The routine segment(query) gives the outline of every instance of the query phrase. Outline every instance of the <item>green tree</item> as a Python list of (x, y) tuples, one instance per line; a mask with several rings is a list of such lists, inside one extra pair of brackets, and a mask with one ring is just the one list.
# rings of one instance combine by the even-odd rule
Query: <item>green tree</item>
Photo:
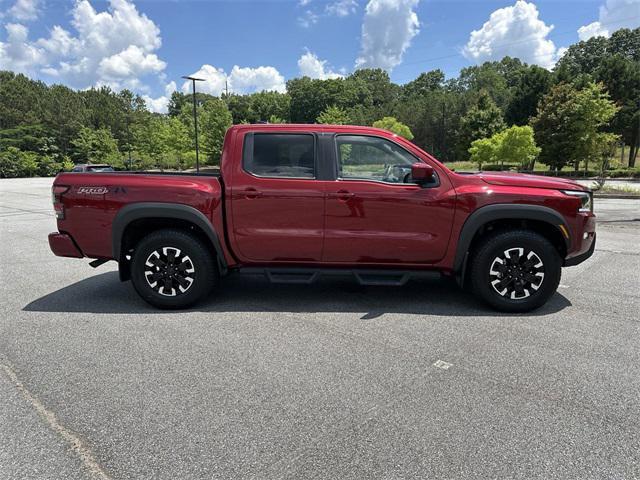
[(445, 74), (439, 69), (438, 69), (422, 73), (414, 80), (409, 82), (402, 87), (402, 92), (405, 97), (410, 97), (416, 95), (424, 95), (434, 91), (440, 90), (444, 88)]
[(467, 112), (462, 118), (460, 128), (459, 141), (462, 149), (466, 151), (474, 140), (484, 138), (488, 138), (505, 128), (502, 112), (492, 100), (487, 93), (482, 92), (479, 97), (477, 103), (471, 108)]
[(46, 100), (48, 92), (47, 87), (43, 82), (34, 81), (22, 74), (17, 74), (3, 70), (0, 74), (0, 129), (14, 128), (19, 125), (34, 125), (42, 123), (42, 119), (46, 116), (47, 104)]
[(513, 126), (497, 134), (499, 146), (498, 154), (498, 158), (502, 164), (518, 164), (521, 169), (526, 170), (533, 171), (536, 160), (540, 152), (540, 148), (535, 143), (533, 128), (529, 126)]
[(54, 85), (49, 88), (47, 107), (43, 122), (47, 127), (47, 129), (55, 139), (57, 145), (61, 152), (65, 154), (69, 151), (72, 139), (76, 138), (81, 128), (87, 123), (88, 111), (79, 93), (67, 87), (60, 85)]
[(290, 108), (290, 120), (294, 123), (313, 123), (323, 110), (332, 105), (343, 108), (349, 109), (359, 104), (362, 99), (360, 98), (364, 91), (365, 80), (353, 80), (348, 81), (342, 78), (322, 80), (304, 77), (287, 81), (287, 89), (291, 99)]
[(190, 133), (187, 126), (176, 117), (169, 117), (165, 122), (165, 132), (162, 139), (166, 142), (165, 147), (165, 151), (175, 160), (177, 168), (181, 170), (185, 168), (189, 168), (193, 166), (189, 153), (191, 145)]
[(350, 118), (348, 112), (344, 109), (333, 105), (327, 107), (324, 111), (320, 113), (316, 119), (317, 123), (321, 124), (338, 125), (347, 125), (351, 123)]
[(601, 148), (599, 144), (603, 139), (602, 130), (616, 113), (617, 107), (609, 99), (601, 84), (590, 83), (579, 91), (569, 84), (560, 84), (554, 87), (541, 101), (537, 115), (532, 120), (536, 141), (541, 147), (540, 160), (557, 171), (561, 169), (567, 164), (573, 164), (576, 172), (581, 161), (598, 160), (601, 155)]
[(616, 54), (603, 60), (595, 75), (598, 81), (604, 84), (611, 98), (620, 109), (612, 120), (610, 130), (614, 133), (621, 136), (625, 143), (629, 146), (628, 163), (629, 167), (634, 167), (637, 154), (640, 147), (640, 63)]
[(0, 152), (0, 178), (31, 177), (37, 174), (38, 169), (37, 154), (30, 152), (24, 152), (17, 148), (13, 147), (9, 147), (7, 150)]
[(212, 165), (219, 164), (223, 144), (224, 136), (227, 130), (232, 124), (232, 116), (225, 102), (216, 98), (212, 98), (203, 105), (201, 109), (201, 113), (198, 119), (201, 126), (200, 134), (202, 141), (202, 151), (206, 155), (208, 163)]
[(385, 117), (373, 123), (373, 127), (378, 128), (384, 129), (390, 131), (407, 139), (408, 140), (412, 140), (414, 137), (409, 127), (406, 125), (400, 122), (394, 117)]
[(556, 64), (554, 71), (558, 82), (572, 83), (586, 75), (589, 81), (594, 79), (594, 74), (606, 59), (615, 55), (619, 55), (631, 61), (640, 62), (640, 28), (632, 29), (620, 29), (613, 33), (609, 39), (601, 36), (591, 38), (585, 41), (581, 41), (570, 46)]
[(478, 169), (482, 170), (483, 165), (490, 164), (495, 164), (498, 160), (498, 154), (500, 146), (499, 137), (495, 135), (490, 138), (486, 138), (474, 140), (469, 148), (470, 160), (478, 165)]
[(538, 104), (543, 95), (550, 89), (552, 82), (552, 75), (548, 70), (534, 65), (524, 69), (522, 74), (513, 92), (505, 113), (505, 119), (508, 124), (525, 125), (529, 123), (529, 119), (536, 114)]
[(250, 122), (263, 121), (268, 121), (271, 116), (277, 117), (286, 122), (289, 118), (291, 98), (288, 94), (271, 91), (263, 91), (254, 93), (249, 96), (251, 116), (252, 117), (245, 119)]
[(463, 68), (460, 73), (457, 83), (473, 97), (483, 94), (488, 95), (495, 104), (503, 111), (507, 108), (513, 93), (513, 89), (517, 86), (524, 71), (527, 67), (520, 60), (509, 57), (504, 57), (501, 61), (487, 62), (479, 65)]
[(534, 167), (536, 159), (540, 152), (540, 148), (535, 143), (533, 129), (529, 126), (513, 126), (503, 131), (495, 134), (489, 138), (478, 139), (473, 141), (469, 150), (471, 157), (471, 161), (476, 162), (481, 170), (483, 164), (494, 164), (498, 162), (504, 167), (505, 162), (510, 165), (517, 164), (520, 169), (532, 171)]
[(253, 123), (258, 120), (251, 107), (251, 97), (247, 95), (231, 94), (225, 97), (228, 108), (232, 115), (233, 124), (249, 123)]
[(173, 91), (168, 103), (168, 115), (172, 117), (176, 117), (180, 115), (183, 109), (184, 105), (188, 103), (191, 97), (178, 91)]
[(108, 163), (118, 167), (123, 166), (117, 143), (109, 129), (105, 128), (93, 129), (85, 127), (80, 130), (77, 137), (72, 142), (75, 152), (75, 157), (79, 162), (98, 163)]
[(405, 97), (394, 106), (392, 113), (397, 119), (408, 126), (414, 135), (414, 143), (426, 149), (443, 161), (455, 161), (460, 156), (466, 159), (466, 152), (458, 152), (457, 141), (460, 135), (460, 122), (467, 110), (465, 93), (458, 91), (447, 84), (443, 89), (431, 91), (425, 91), (421, 94)]

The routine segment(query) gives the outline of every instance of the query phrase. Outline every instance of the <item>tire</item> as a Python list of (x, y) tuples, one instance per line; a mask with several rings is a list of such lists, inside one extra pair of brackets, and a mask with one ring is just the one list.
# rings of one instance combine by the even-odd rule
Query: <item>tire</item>
[(164, 309), (176, 309), (185, 308), (194, 304), (211, 291), (218, 281), (218, 272), (214, 257), (208, 247), (196, 237), (183, 230), (163, 229), (151, 233), (142, 239), (135, 247), (131, 267), (131, 277), (134, 288), (142, 299), (153, 306)]
[(547, 239), (536, 232), (525, 230), (500, 231), (486, 238), (472, 254), (470, 269), (470, 283), (474, 294), (497, 310), (516, 313), (531, 311), (545, 304), (556, 291), (560, 281), (562, 264), (559, 253)]

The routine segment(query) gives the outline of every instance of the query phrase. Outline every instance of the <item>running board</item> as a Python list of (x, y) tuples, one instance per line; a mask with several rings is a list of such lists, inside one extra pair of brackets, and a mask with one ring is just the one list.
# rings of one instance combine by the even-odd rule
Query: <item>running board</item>
[(288, 268), (270, 268), (249, 267), (237, 269), (237, 272), (242, 275), (263, 275), (272, 283), (301, 284), (310, 284), (316, 281), (320, 277), (336, 276), (347, 277), (354, 277), (360, 285), (375, 286), (402, 286), (412, 279), (421, 278), (432, 278), (440, 273), (436, 271), (392, 270), (338, 269)]

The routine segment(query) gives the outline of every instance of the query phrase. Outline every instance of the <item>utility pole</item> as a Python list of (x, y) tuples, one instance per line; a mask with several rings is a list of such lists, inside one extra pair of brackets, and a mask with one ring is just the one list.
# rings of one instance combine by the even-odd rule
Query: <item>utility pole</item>
[(132, 166), (131, 147), (131, 141), (129, 125), (130, 121), (129, 117), (130, 113), (129, 109), (128, 108), (126, 119), (127, 140), (127, 144), (129, 168), (130, 172), (132, 170)]
[(199, 153), (198, 138), (197, 119), (196, 82), (197, 81), (204, 81), (204, 79), (197, 78), (189, 76), (182, 76), (182, 78), (193, 81), (192, 82), (193, 107), (194, 125), (195, 138), (196, 158), (196, 173), (199, 173)]

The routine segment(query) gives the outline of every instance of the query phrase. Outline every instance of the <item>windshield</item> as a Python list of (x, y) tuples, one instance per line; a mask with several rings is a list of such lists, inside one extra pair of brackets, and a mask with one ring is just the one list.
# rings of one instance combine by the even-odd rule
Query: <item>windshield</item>
[(94, 167), (88, 166), (86, 171), (95, 172), (112, 172), (114, 171), (113, 167), (109, 166), (96, 166)]

